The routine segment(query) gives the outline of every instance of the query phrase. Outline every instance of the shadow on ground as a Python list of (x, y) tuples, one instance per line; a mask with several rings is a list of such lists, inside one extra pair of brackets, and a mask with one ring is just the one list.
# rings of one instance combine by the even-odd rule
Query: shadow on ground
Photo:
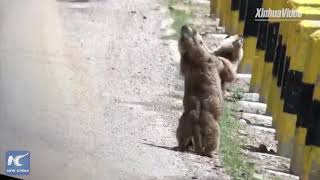
[(244, 149), (248, 150), (252, 152), (256, 152), (268, 154), (273, 154), (271, 155), (277, 154), (271, 149), (272, 150), (268, 150), (266, 146), (262, 144), (260, 144), (259, 147), (254, 146), (250, 145), (242, 145), (241, 148)]
[(171, 111), (178, 111), (182, 112), (183, 111), (183, 107), (181, 106), (174, 106), (164, 102), (156, 101), (143, 102), (135, 101), (121, 101), (120, 103), (132, 105), (136, 105), (145, 107), (149, 110), (159, 112), (169, 113)]

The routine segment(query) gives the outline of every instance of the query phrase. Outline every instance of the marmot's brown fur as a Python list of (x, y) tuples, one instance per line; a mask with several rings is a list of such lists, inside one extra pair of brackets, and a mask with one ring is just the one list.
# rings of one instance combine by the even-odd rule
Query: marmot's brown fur
[[(241, 61), (242, 61), (243, 55), (243, 37), (240, 35), (234, 34), (236, 35), (227, 36), (213, 52), (214, 55), (228, 59), (232, 64), (233, 70), (234, 71), (236, 72)], [(224, 92), (225, 90), (226, 82), (222, 81), (222, 88)]]
[(240, 63), (243, 57), (243, 38), (241, 35), (235, 34), (236, 35), (231, 35), (226, 37), (214, 51), (213, 49), (213, 54), (217, 56), (223, 57), (228, 59), (233, 63)]
[(176, 133), (179, 148), (182, 152), (187, 149), (190, 142), (193, 138), (194, 149), (197, 154), (203, 155), (211, 157), (211, 152), (218, 148), (220, 132), (218, 122), (223, 109), (223, 95), (221, 85), (222, 81), (229, 82), (235, 78), (236, 72), (232, 69), (232, 64), (228, 59), (210, 54), (200, 35), (195, 30), (188, 26), (183, 26), (181, 30), (181, 37), (179, 41), (179, 49), (181, 56), (181, 71), (185, 78), (185, 83), (184, 108), (184, 112), (179, 121), (179, 125)]

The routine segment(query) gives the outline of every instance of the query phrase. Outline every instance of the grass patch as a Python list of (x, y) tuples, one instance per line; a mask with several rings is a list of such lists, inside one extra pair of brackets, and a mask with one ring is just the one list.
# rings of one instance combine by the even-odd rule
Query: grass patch
[(192, 0), (168, 0), (168, 4), (169, 6), (173, 6), (179, 3), (190, 4), (192, 3)]
[(186, 24), (192, 24), (196, 27), (197, 26), (192, 23), (196, 16), (196, 14), (201, 14), (205, 12), (206, 12), (208, 7), (204, 5), (200, 5), (195, 3), (190, 0), (166, 0), (166, 5), (169, 10), (170, 16), (172, 17), (173, 21), (171, 28), (176, 32), (170, 35), (165, 35), (161, 37), (164, 39), (172, 39), (176, 40), (179, 38), (181, 27)]
[(244, 92), (245, 92), (243, 88), (239, 87), (235, 88), (233, 88), (230, 90), (231, 96), (230, 101), (232, 102), (236, 102), (240, 100), (244, 97)]
[(168, 7), (170, 7), (176, 5), (178, 0), (168, 0)]
[(243, 140), (238, 137), (238, 130), (240, 129), (240, 125), (238, 121), (234, 118), (233, 111), (236, 107), (236, 103), (230, 102), (226, 102), (224, 106), (224, 112), (220, 122), (221, 134), (221, 140), (220, 153), (226, 170), (229, 175), (234, 179), (254, 179), (253, 175), (254, 173), (254, 165), (246, 161), (245, 154), (241, 153), (241, 149), (240, 145)]
[[(190, 21), (192, 18), (192, 13), (188, 10), (187, 5), (191, 3), (191, 1), (173, 0), (168, 0), (167, 4), (170, 12), (170, 16), (173, 18), (173, 22), (171, 26), (172, 29), (175, 30), (175, 33), (171, 35), (164, 36), (161, 38), (166, 39), (178, 39), (179, 37), (180, 30), (183, 25), (190, 23)], [(182, 8), (180, 9), (175, 7), (178, 6), (185, 7), (187, 8)]]
[(183, 10), (174, 9), (170, 10), (170, 13), (174, 20), (173, 25), (172, 23), (171, 28), (175, 30), (176, 32), (173, 36), (172, 38), (177, 39), (178, 39), (179, 33), (177, 32), (180, 32), (181, 27), (189, 22), (190, 18), (190, 14), (189, 14), (184, 10)]

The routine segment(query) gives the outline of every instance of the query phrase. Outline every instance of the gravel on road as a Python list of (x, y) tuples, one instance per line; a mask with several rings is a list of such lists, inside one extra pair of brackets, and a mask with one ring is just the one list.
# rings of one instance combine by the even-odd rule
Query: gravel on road
[[(218, 158), (211, 159), (188, 153), (181, 153), (169, 149), (176, 146), (175, 132), (182, 109), (183, 82), (179, 74), (178, 65), (179, 61), (176, 46), (171, 46), (161, 38), (164, 29), (160, 29), (170, 17), (159, 0), (134, 0), (50, 1), (31, 0), (18, 2), (5, 0), (0, 2), (0, 21), (5, 28), (0, 29), (0, 46), (1, 70), (0, 96), (1, 102), (0, 151), (25, 149), (31, 151), (31, 174), (24, 179), (135, 179), (139, 180), (148, 179), (228, 179)], [(4, 174), (4, 168), (1, 163), (0, 170)], [(4, 162), (2, 154), (0, 160)]]

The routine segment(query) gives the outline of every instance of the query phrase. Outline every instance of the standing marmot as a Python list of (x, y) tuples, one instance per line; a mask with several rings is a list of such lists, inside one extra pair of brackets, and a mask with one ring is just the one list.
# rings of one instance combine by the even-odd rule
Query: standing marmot
[[(218, 56), (223, 57), (229, 60), (232, 64), (233, 71), (237, 71), (239, 65), (242, 60), (243, 56), (243, 37), (240, 35), (236, 35), (238, 34), (235, 35), (227, 36), (220, 44), (218, 48), (216, 48), (213, 52), (214, 55)], [(222, 84), (222, 88), (224, 92), (225, 90), (226, 82), (223, 81)]]
[(195, 30), (188, 26), (183, 26), (181, 30), (181, 37), (179, 41), (179, 49), (181, 56), (181, 70), (185, 78), (184, 111), (184, 112), (179, 121), (179, 125), (177, 129), (178, 148), (182, 151), (186, 150), (191, 141), (193, 141), (195, 152), (200, 155), (211, 157), (211, 152), (217, 149), (219, 142), (220, 131), (218, 121), (223, 109), (223, 95), (221, 85), (222, 82), (230, 82), (234, 79), (236, 74), (232, 65), (228, 59), (220, 57), (210, 54), (200, 35)]

